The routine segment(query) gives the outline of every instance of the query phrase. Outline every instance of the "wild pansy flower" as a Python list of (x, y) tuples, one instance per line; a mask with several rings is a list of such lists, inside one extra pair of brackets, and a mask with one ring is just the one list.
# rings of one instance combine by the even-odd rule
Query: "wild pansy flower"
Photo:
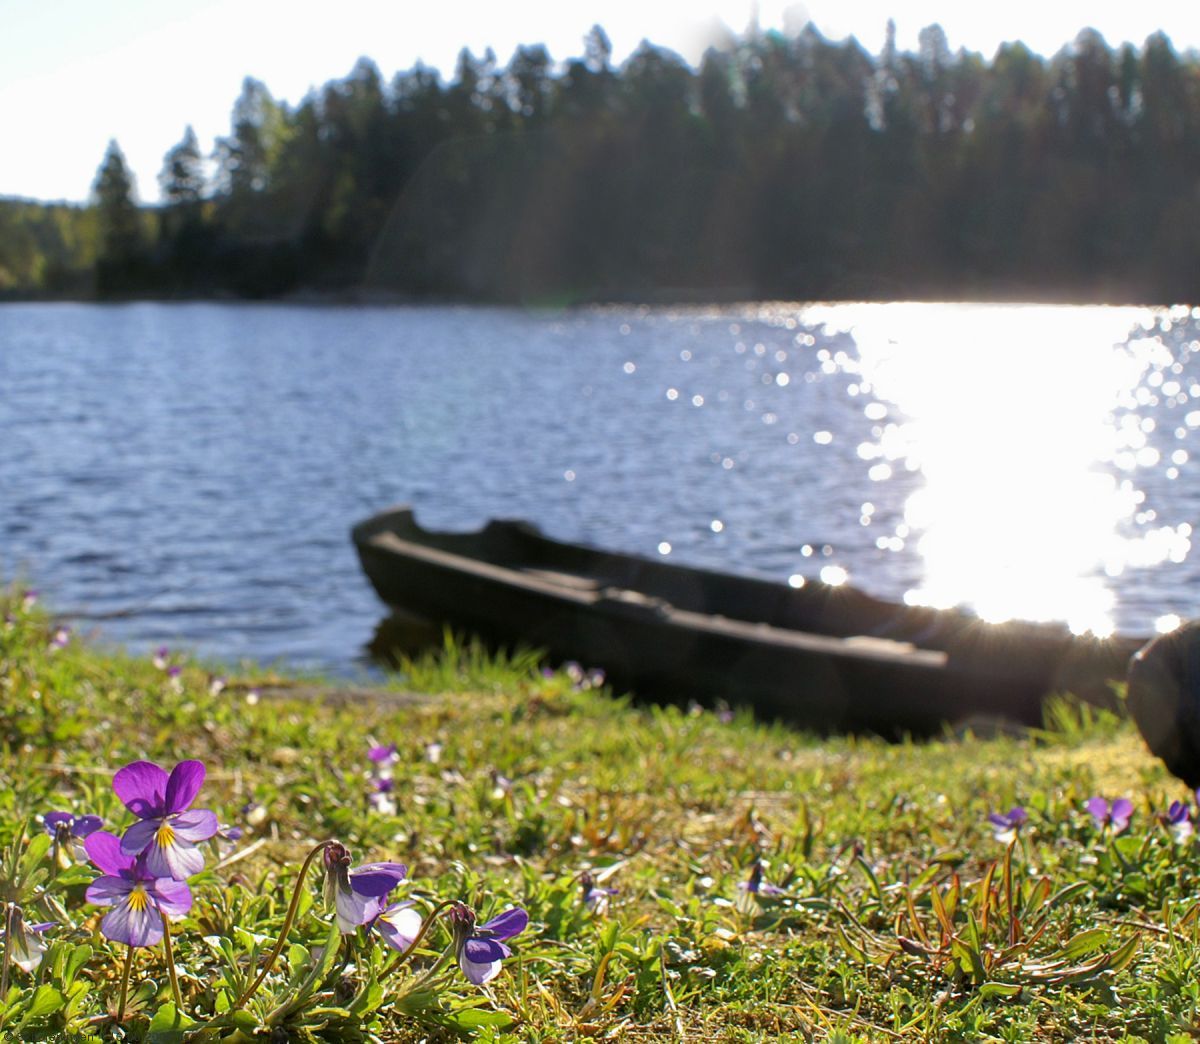
[(987, 818), (993, 829), (995, 839), (1004, 844), (1009, 844), (1017, 837), (1021, 828), (1028, 820), (1028, 815), (1023, 807), (1018, 805), (1011, 808), (1008, 813), (1000, 813), (996, 812), (989, 814)]
[(407, 867), (403, 864), (386, 862), (367, 864), (352, 870), (350, 852), (340, 842), (333, 842), (326, 847), (323, 854), (325, 873), (325, 900), (334, 907), (338, 926), (343, 934), (353, 933), (357, 927), (371, 922), (383, 911), (386, 897), (396, 885), (406, 877)]
[(56, 629), (50, 641), (49, 645), (50, 651), (66, 648), (70, 641), (70, 629), (64, 626)]
[(502, 959), (511, 956), (512, 951), (504, 942), (521, 933), (529, 923), (528, 913), (517, 906), (505, 911), (481, 926), (477, 925), (476, 914), (462, 902), (456, 902), (449, 909), (456, 958), (466, 978), (475, 985), (482, 985), (499, 975)]
[(399, 952), (404, 952), (409, 948), (420, 933), (423, 921), (422, 917), (409, 900), (389, 904), (370, 923), (370, 928), (374, 929), (388, 946)]
[(1097, 796), (1090, 799), (1085, 803), (1085, 807), (1091, 816), (1097, 829), (1102, 830), (1106, 826), (1111, 826), (1113, 834), (1118, 834), (1127, 828), (1131, 819), (1133, 811), (1133, 802), (1127, 798), (1117, 798), (1111, 804), (1103, 797)]
[(368, 796), (368, 803), (372, 809), (383, 815), (396, 815), (398, 807), (392, 795), (395, 782), (389, 777), (379, 777), (372, 780), (372, 789)]
[(776, 897), (786, 894), (786, 890), (765, 880), (763, 876), (764, 868), (761, 861), (756, 861), (753, 865), (747, 880), (738, 884), (739, 889), (752, 895), (758, 895), (766, 897)]
[(377, 772), (385, 766), (389, 766), (399, 761), (399, 756), (396, 743), (382, 745), (374, 745), (369, 748), (367, 756), (377, 767)]
[(177, 764), (169, 775), (157, 764), (141, 761), (123, 767), (114, 776), (113, 787), (118, 797), (139, 820), (125, 832), (121, 841), (122, 852), (127, 856), (144, 854), (147, 871), (152, 878), (171, 877), (181, 881), (201, 870), (204, 864), (203, 853), (195, 846), (216, 834), (219, 827), (217, 816), (211, 811), (202, 809), (188, 810), (205, 779), (205, 766), (201, 761), (189, 760)]
[(221, 824), (213, 839), (219, 858), (223, 860), (233, 853), (244, 834), (243, 828), (235, 825)]
[(1182, 844), (1189, 840), (1194, 833), (1194, 828), (1191, 818), (1191, 812), (1189, 803), (1185, 801), (1173, 801), (1165, 814), (1160, 814), (1160, 819), (1177, 844)]
[(91, 815), (75, 816), (67, 811), (54, 811), (45, 815), (43, 819), (44, 830), (53, 838), (52, 855), (56, 863), (63, 869), (70, 865), (69, 853), (73, 853), (76, 858), (83, 858), (80, 842), (103, 825), (103, 821), (99, 816)]
[(101, 921), (100, 929), (107, 939), (134, 947), (153, 946), (161, 940), (164, 932), (162, 916), (184, 916), (192, 905), (192, 896), (186, 883), (167, 876), (156, 876), (148, 870), (145, 857), (128, 855), (123, 849), (121, 839), (106, 831), (96, 831), (84, 840), (84, 846), (90, 859), (104, 874), (89, 885), (85, 897), (89, 903), (114, 907)]
[(156, 650), (152, 658), (152, 663), (155, 668), (159, 670), (165, 670), (168, 666), (170, 651), (168, 647), (163, 645)]
[(32, 973), (40, 964), (47, 947), (41, 935), (55, 926), (54, 921), (30, 925), (25, 921), (22, 909), (17, 906), (12, 906), (8, 915), (11, 935), (5, 938), (4, 943), (9, 960), (27, 973)]
[(602, 914), (606, 912), (611, 897), (618, 894), (618, 889), (603, 887), (597, 884), (590, 872), (584, 871), (579, 878), (581, 889), (581, 901), (585, 907), (598, 914)]

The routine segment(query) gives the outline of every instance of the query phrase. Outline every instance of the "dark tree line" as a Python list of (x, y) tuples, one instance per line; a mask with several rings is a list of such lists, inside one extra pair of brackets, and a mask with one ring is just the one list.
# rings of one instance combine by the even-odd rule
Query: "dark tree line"
[[(600, 28), (586, 36), (583, 54), (556, 67), (542, 46), (519, 47), (506, 66), (464, 50), (449, 83), (421, 65), (386, 82), (368, 59), (294, 107), (276, 101), (262, 83), (247, 78), (208, 181), (203, 156), (191, 128), (165, 158), (158, 209), (137, 208), (118, 146), (111, 145), (95, 182), (91, 241), (100, 293), (277, 295), (291, 292), (365, 290), (413, 296), (551, 302), (686, 295), (812, 298), (987, 297), (1193, 301), (1200, 292), (1200, 55), (1179, 55), (1163, 34), (1115, 50), (1090, 29), (1050, 59), (1009, 43), (992, 58), (950, 49), (940, 27), (923, 30), (916, 53), (898, 51), (893, 32), (877, 57), (852, 40), (834, 44), (809, 27), (797, 34), (755, 33), (710, 50), (695, 69), (667, 50), (644, 44), (618, 68)], [(48, 287), (91, 261), (42, 269)], [(0, 244), (0, 290), (6, 261)]]

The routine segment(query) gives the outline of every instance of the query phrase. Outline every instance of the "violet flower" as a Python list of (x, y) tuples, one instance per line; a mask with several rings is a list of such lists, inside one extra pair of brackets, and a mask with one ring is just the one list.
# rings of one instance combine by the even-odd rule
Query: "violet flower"
[(607, 910), (611, 897), (618, 894), (618, 889), (599, 886), (589, 871), (584, 871), (579, 878), (581, 889), (581, 901), (585, 907), (597, 914), (604, 914)]
[(46, 832), (60, 841), (64, 842), (71, 837), (83, 839), (103, 825), (101, 817), (93, 815), (76, 816), (67, 811), (53, 811), (43, 816), (43, 822)]
[(340, 843), (334, 842), (324, 849), (323, 858), (326, 873), (324, 888), (326, 902), (334, 907), (339, 930), (344, 934), (353, 933), (358, 926), (370, 923), (383, 912), (387, 895), (407, 875), (407, 868), (404, 864), (385, 862), (367, 864), (352, 870), (350, 852)]
[(399, 760), (399, 756), (396, 744), (374, 745), (368, 751), (367, 757), (371, 761), (377, 764), (393, 764)]
[(499, 975), (502, 959), (511, 956), (512, 950), (503, 942), (521, 933), (529, 923), (528, 913), (519, 907), (506, 910), (480, 927), (476, 922), (476, 914), (463, 903), (455, 903), (449, 910), (456, 958), (466, 978), (475, 985), (482, 985)]
[(391, 904), (378, 913), (370, 925), (380, 936), (387, 945), (399, 952), (404, 952), (409, 948), (420, 933), (423, 922), (422, 917), (409, 900)]
[(70, 852), (78, 859), (85, 858), (80, 842), (103, 825), (103, 820), (97, 815), (85, 815), (77, 817), (67, 811), (53, 811), (43, 817), (44, 830), (53, 838), (52, 849), (52, 857), (61, 870), (70, 866)]
[(1091, 816), (1095, 825), (1098, 830), (1103, 830), (1105, 826), (1111, 826), (1113, 834), (1119, 834), (1128, 827), (1133, 811), (1133, 802), (1127, 798), (1119, 798), (1110, 803), (1103, 797), (1096, 796), (1090, 799), (1085, 803), (1085, 807)]
[(89, 885), (85, 895), (88, 902), (114, 908), (101, 920), (100, 929), (107, 939), (134, 947), (153, 946), (163, 938), (162, 916), (184, 916), (192, 906), (192, 896), (186, 883), (167, 876), (156, 876), (148, 870), (147, 861), (143, 856), (132, 856), (124, 852), (121, 839), (106, 831), (96, 831), (84, 840), (84, 847), (92, 861), (104, 874)]
[(1190, 805), (1185, 801), (1173, 801), (1166, 812), (1160, 818), (1175, 842), (1180, 845), (1186, 842), (1194, 835), (1194, 828), (1191, 818)]
[(1028, 815), (1022, 806), (1012, 806), (1008, 813), (1000, 813), (996, 812), (989, 814), (987, 818), (993, 829), (995, 839), (1004, 844), (1008, 844), (1015, 840), (1021, 828), (1028, 821)]
[(21, 907), (13, 906), (10, 913), (11, 937), (5, 937), (4, 944), (10, 961), (27, 973), (32, 973), (40, 964), (43, 956), (48, 947), (42, 937), (43, 933), (56, 926), (54, 922), (26, 924)]
[(767, 881), (763, 877), (763, 864), (757, 860), (752, 866), (749, 877), (746, 881), (738, 883), (738, 888), (752, 895), (758, 895), (766, 897), (776, 897), (786, 894), (786, 890)]
[(218, 819), (212, 811), (202, 809), (188, 810), (205, 779), (205, 765), (199, 761), (181, 761), (169, 775), (157, 764), (140, 760), (124, 767), (114, 775), (113, 787), (118, 797), (139, 820), (125, 832), (121, 841), (122, 853), (127, 856), (144, 855), (148, 874), (154, 878), (170, 877), (181, 881), (201, 870), (204, 864), (203, 853), (195, 846), (216, 834), (219, 828)]

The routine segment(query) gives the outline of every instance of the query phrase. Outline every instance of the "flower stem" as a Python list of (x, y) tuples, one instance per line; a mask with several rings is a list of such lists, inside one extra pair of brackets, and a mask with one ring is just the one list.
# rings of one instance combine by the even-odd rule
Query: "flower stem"
[(0, 1002), (4, 1001), (8, 993), (13, 942), (13, 925), (15, 904), (7, 903), (5, 909), (4, 950), (2, 964), (2, 971), (0, 971)]
[(405, 963), (416, 949), (441, 911), (455, 902), (454, 900), (444, 900), (437, 905), (426, 918), (414, 939), (380, 975), (380, 981), (389, 976)]
[(119, 1025), (123, 1021), (129, 985), (135, 953), (135, 949), (132, 945), (128, 947), (128, 952), (123, 971), (120, 995), (116, 1017), (116, 1021)]
[(242, 1008), (263, 982), (281, 953), (295, 918), (299, 903), (302, 889), (308, 870), (316, 857), (334, 842), (326, 841), (319, 844), (309, 853), (301, 867), (291, 901), (279, 937), (266, 962), (253, 982), (228, 1009), (229, 1014)]
[(160, 911), (164, 932), (163, 940), (164, 944), (164, 957), (171, 986), (177, 1014), (183, 1015), (183, 1004), (174, 961), (172, 940), (169, 920), (164, 912)]

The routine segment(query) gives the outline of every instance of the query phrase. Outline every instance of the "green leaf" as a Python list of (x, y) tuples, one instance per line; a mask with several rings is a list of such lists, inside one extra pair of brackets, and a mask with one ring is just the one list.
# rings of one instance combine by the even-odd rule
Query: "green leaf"
[(44, 984), (38, 988), (18, 1025), (23, 1028), (29, 1021), (47, 1016), (60, 1009), (65, 1005), (65, 997), (58, 989), (48, 984)]
[(86, 965), (93, 955), (93, 950), (91, 946), (86, 944), (79, 944), (73, 948), (66, 960), (62, 974), (63, 985), (69, 987), (82, 967)]
[(1016, 984), (996, 982), (989, 982), (982, 985), (979, 989), (979, 995), (984, 998), (1000, 997), (1005, 998), (1011, 998), (1020, 994), (1023, 988), (1020, 984)]
[(186, 1030), (195, 1025), (195, 1021), (177, 1010), (174, 1002), (167, 1002), (158, 1009), (150, 1023), (146, 1040), (150, 1044), (182, 1044)]
[(1110, 934), (1107, 930), (1098, 928), (1084, 931), (1076, 935), (1065, 944), (1058, 955), (1065, 960), (1074, 960), (1103, 948), (1110, 941)]
[(31, 838), (20, 861), (18, 874), (20, 883), (27, 881), (41, 865), (52, 843), (51, 837), (44, 832), (38, 834)]
[(258, 1018), (250, 1012), (244, 1009), (240, 1009), (232, 1013), (229, 1018), (237, 1028), (249, 1031), (254, 1031), (259, 1027), (260, 1023)]
[(513, 1024), (514, 1020), (512, 1016), (505, 1012), (475, 1008), (467, 1008), (445, 1014), (445, 1023), (461, 1030), (472, 1030), (486, 1028), (504, 1029)]

